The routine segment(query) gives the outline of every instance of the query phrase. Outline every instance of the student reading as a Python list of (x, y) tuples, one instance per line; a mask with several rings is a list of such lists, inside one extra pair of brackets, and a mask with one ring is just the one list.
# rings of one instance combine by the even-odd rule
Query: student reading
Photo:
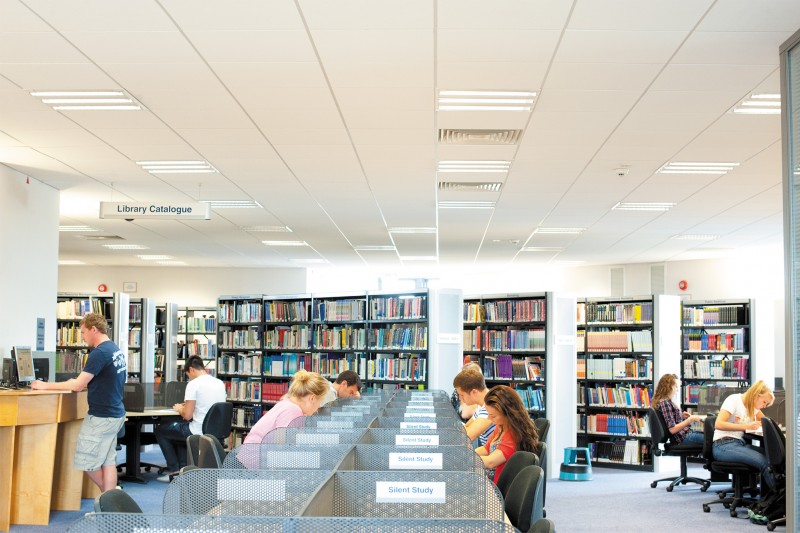
[(361, 380), (356, 372), (351, 370), (346, 370), (341, 372), (333, 383), (329, 383), (329, 389), (326, 395), (322, 400), (321, 405), (329, 403), (339, 398), (346, 398), (351, 397), (360, 398)]
[(515, 451), (522, 450), (536, 453), (538, 441), (538, 433), (524, 406), (520, 397), (514, 389), (504, 385), (498, 385), (489, 390), (484, 399), (489, 419), (496, 426), (486, 445), (475, 450), (483, 461), (489, 475), (496, 483), (506, 462)]
[(765, 455), (759, 448), (745, 444), (743, 437), (745, 432), (761, 429), (760, 419), (764, 416), (760, 410), (772, 404), (775, 396), (763, 381), (760, 380), (754, 384), (744, 394), (732, 394), (724, 400), (715, 423), (713, 454), (714, 458), (721, 461), (747, 464), (760, 470), (762, 482), (766, 482), (769, 487), (774, 488), (776, 484)]
[(681, 411), (672, 398), (676, 395), (679, 389), (678, 377), (674, 374), (665, 374), (659, 379), (651, 404), (662, 414), (669, 429), (671, 441), (676, 444), (680, 443), (702, 445), (704, 441), (704, 434), (690, 429), (690, 423), (701, 420), (700, 416)]
[(485, 407), (485, 398), (488, 393), (484, 378), (478, 366), (474, 364), (468, 364), (455, 377), (453, 381), (461, 406), (472, 407), (473, 414), (464, 426), (470, 441), (476, 441), (476, 446), (485, 446), (496, 426), (489, 420), (488, 413)]

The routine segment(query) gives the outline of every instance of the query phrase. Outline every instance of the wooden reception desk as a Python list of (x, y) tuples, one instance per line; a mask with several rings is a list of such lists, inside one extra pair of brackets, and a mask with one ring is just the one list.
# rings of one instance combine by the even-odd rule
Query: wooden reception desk
[(11, 524), (48, 525), (50, 510), (80, 510), (82, 496), (93, 497), (89, 484), (84, 492), (84, 474), (72, 466), (76, 442), (81, 422), (88, 410), (86, 392), (38, 391), (29, 390), (11, 391), (0, 391), (0, 448), (3, 452), (0, 458), (0, 531), (9, 531)]

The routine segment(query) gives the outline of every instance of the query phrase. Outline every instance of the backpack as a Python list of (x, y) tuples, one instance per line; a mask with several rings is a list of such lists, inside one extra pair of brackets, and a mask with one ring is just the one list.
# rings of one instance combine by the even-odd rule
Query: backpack
[(752, 523), (763, 525), (770, 521), (785, 517), (786, 511), (786, 498), (785, 484), (778, 489), (772, 490), (749, 508), (748, 513), (749, 518)]

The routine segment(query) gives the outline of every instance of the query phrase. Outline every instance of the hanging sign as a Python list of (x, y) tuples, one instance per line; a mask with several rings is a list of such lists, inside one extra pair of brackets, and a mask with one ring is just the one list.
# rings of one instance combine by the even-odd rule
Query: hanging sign
[(192, 220), (210, 220), (210, 203), (186, 202), (100, 202), (99, 219), (123, 219), (127, 220), (138, 219), (169, 219)]

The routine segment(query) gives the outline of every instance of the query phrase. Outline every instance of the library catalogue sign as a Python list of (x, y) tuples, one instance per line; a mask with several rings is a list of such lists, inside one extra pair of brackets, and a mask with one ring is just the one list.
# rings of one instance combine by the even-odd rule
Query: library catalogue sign
[(194, 220), (210, 220), (210, 207), (209, 203), (180, 202), (152, 203), (148, 202), (100, 202), (100, 209), (99, 218), (104, 219), (171, 219)]

